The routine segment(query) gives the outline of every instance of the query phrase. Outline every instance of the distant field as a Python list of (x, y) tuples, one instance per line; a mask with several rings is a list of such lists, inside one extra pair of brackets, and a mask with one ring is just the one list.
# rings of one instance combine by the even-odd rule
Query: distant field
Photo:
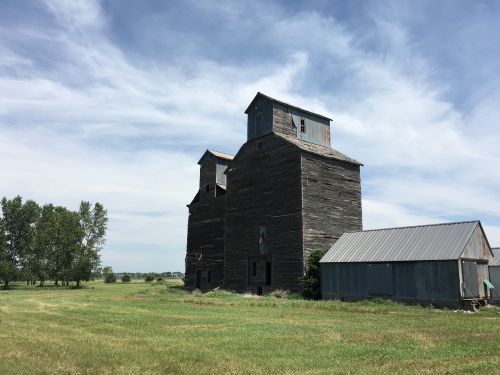
[(319, 301), (285, 300), (273, 297), (250, 297), (214, 292), (203, 295), (188, 293), (171, 286), (179, 281), (147, 283), (137, 280), (129, 284), (88, 283), (86, 289), (28, 288), (0, 292), (0, 374), (37, 374), (41, 373), (102, 374), (120, 373), (133, 374), (167, 373), (182, 374), (267, 374), (278, 373), (301, 374), (359, 373), (495, 373), (500, 367), (500, 308), (488, 308), (474, 314), (377, 302), (344, 303), (333, 301)]

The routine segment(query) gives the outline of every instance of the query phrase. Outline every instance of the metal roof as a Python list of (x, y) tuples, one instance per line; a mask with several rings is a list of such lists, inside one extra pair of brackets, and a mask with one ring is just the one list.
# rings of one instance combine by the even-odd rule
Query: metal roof
[(279, 100), (276, 99), (266, 95), (258, 91), (256, 95), (247, 108), (244, 113), (248, 114), (249, 111), (253, 103), (256, 99), (256, 98), (260, 96), (272, 101), (298, 110), (321, 118), (325, 119), (329, 121), (332, 121), (332, 119), (327, 117), (296, 106), (292, 104)]
[(461, 222), (394, 228), (344, 233), (319, 262), (324, 263), (367, 262), (410, 261), (439, 260), (452, 260), (459, 259), (479, 221), (471, 221), (467, 222)]
[(489, 263), (490, 266), (500, 266), (500, 248), (492, 248), (493, 257), (491, 259)]
[(303, 151), (318, 155), (329, 158), (335, 159), (354, 164), (362, 166), (363, 164), (351, 158), (340, 152), (329, 147), (316, 144), (298, 139), (297, 137), (282, 134), (274, 133), (277, 136), (284, 139), (289, 142), (299, 147)]

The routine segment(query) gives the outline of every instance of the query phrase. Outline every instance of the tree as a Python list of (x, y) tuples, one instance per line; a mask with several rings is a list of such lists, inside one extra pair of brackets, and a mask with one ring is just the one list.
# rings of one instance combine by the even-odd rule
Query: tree
[(53, 242), (49, 243), (50, 245), (48, 256), (48, 263), (49, 275), (54, 281), (57, 286), (60, 279), (63, 284), (68, 284), (72, 277), (75, 267), (78, 267), (76, 257), (76, 253), (79, 251), (80, 241), (82, 237), (82, 230), (80, 224), (79, 214), (62, 207), (57, 206), (53, 210), (54, 217), (50, 219), (52, 227), (49, 230), (50, 236), (52, 236)]
[(18, 265), (21, 254), (22, 242), (23, 244), (22, 229), (19, 225), (22, 206), (22, 198), (18, 196), (13, 199), (9, 200), (4, 197), (1, 202), (3, 221), (3, 233), (4, 241), (3, 248), (4, 246), (0, 267), (0, 271), (4, 284), (4, 288), (8, 288), (9, 282), (15, 279), (18, 273)]
[(102, 269), (102, 272), (105, 284), (106, 283), (112, 283), (116, 282), (116, 276), (113, 271), (111, 266), (107, 266)]
[(57, 215), (55, 208), (52, 204), (46, 204), (41, 209), (41, 214), (37, 224), (37, 228), (35, 238), (35, 245), (38, 257), (36, 271), (36, 276), (40, 281), (40, 285), (43, 285), (46, 279), (57, 274), (56, 268), (53, 264), (57, 263), (57, 258), (55, 254), (56, 246)]
[(38, 273), (39, 263), (43, 257), (36, 245), (36, 237), (37, 225), (40, 217), (41, 209), (39, 205), (34, 200), (28, 200), (22, 205), (18, 223), (22, 236), (22, 243), (19, 249), (19, 256), (20, 270), (24, 280), (25, 278), (28, 284), (34, 285), (37, 274)]
[(303, 293), (304, 298), (311, 299), (321, 299), (320, 280), (320, 269), (319, 262), (326, 252), (322, 250), (313, 250), (309, 256), (308, 260), (308, 264), (305, 276), (301, 277), (299, 280), (303, 288), (302, 295)]
[(131, 277), (128, 273), (124, 273), (122, 277), (121, 276), (121, 280), (123, 283), (127, 283), (131, 281)]
[(75, 258), (72, 276), (79, 286), (81, 280), (90, 280), (93, 271), (97, 270), (100, 264), (100, 251), (104, 245), (108, 219), (107, 212), (101, 204), (97, 202), (94, 207), (88, 202), (82, 201), (80, 206), (79, 215), (79, 219), (81, 230), (81, 237), (79, 247), (75, 255)]
[(4, 283), (4, 289), (8, 288), (9, 281), (15, 279), (17, 271), (15, 264), (8, 251), (6, 243), (4, 222), (3, 218), (0, 218), (0, 278)]

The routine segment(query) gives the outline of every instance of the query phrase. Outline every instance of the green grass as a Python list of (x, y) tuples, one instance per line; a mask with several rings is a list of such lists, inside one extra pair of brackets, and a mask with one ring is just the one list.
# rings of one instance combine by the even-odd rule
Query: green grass
[(134, 374), (168, 373), (183, 374), (262, 373), (317, 374), (350, 373), (493, 373), (500, 368), (500, 308), (488, 308), (474, 314), (403, 305), (378, 301), (351, 303), (332, 301), (309, 301), (262, 297), (242, 296), (220, 291), (203, 294), (188, 293), (172, 286), (176, 281), (147, 283), (135, 280), (126, 284), (88, 283), (85, 289), (43, 288), (18, 286), (16, 290), (0, 291), (0, 374), (72, 373), (95, 374), (121, 373)]

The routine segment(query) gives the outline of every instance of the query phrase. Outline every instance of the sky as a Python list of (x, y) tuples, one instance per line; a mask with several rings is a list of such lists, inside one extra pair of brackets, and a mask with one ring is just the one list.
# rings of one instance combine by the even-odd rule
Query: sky
[(16, 196), (77, 209), (81, 200), (103, 203), (109, 214), (108, 240), (102, 252), (102, 263), (119, 272), (184, 271), (188, 207), (198, 188), (199, 168), (197, 162), (207, 148), (234, 154), (246, 140), (246, 107), (258, 91), (332, 118), (332, 147), (362, 162), (363, 225), (365, 229), (480, 219), (492, 246), (500, 246), (500, 1), (268, 1), (44, 0), (0, 0), (0, 196)]

